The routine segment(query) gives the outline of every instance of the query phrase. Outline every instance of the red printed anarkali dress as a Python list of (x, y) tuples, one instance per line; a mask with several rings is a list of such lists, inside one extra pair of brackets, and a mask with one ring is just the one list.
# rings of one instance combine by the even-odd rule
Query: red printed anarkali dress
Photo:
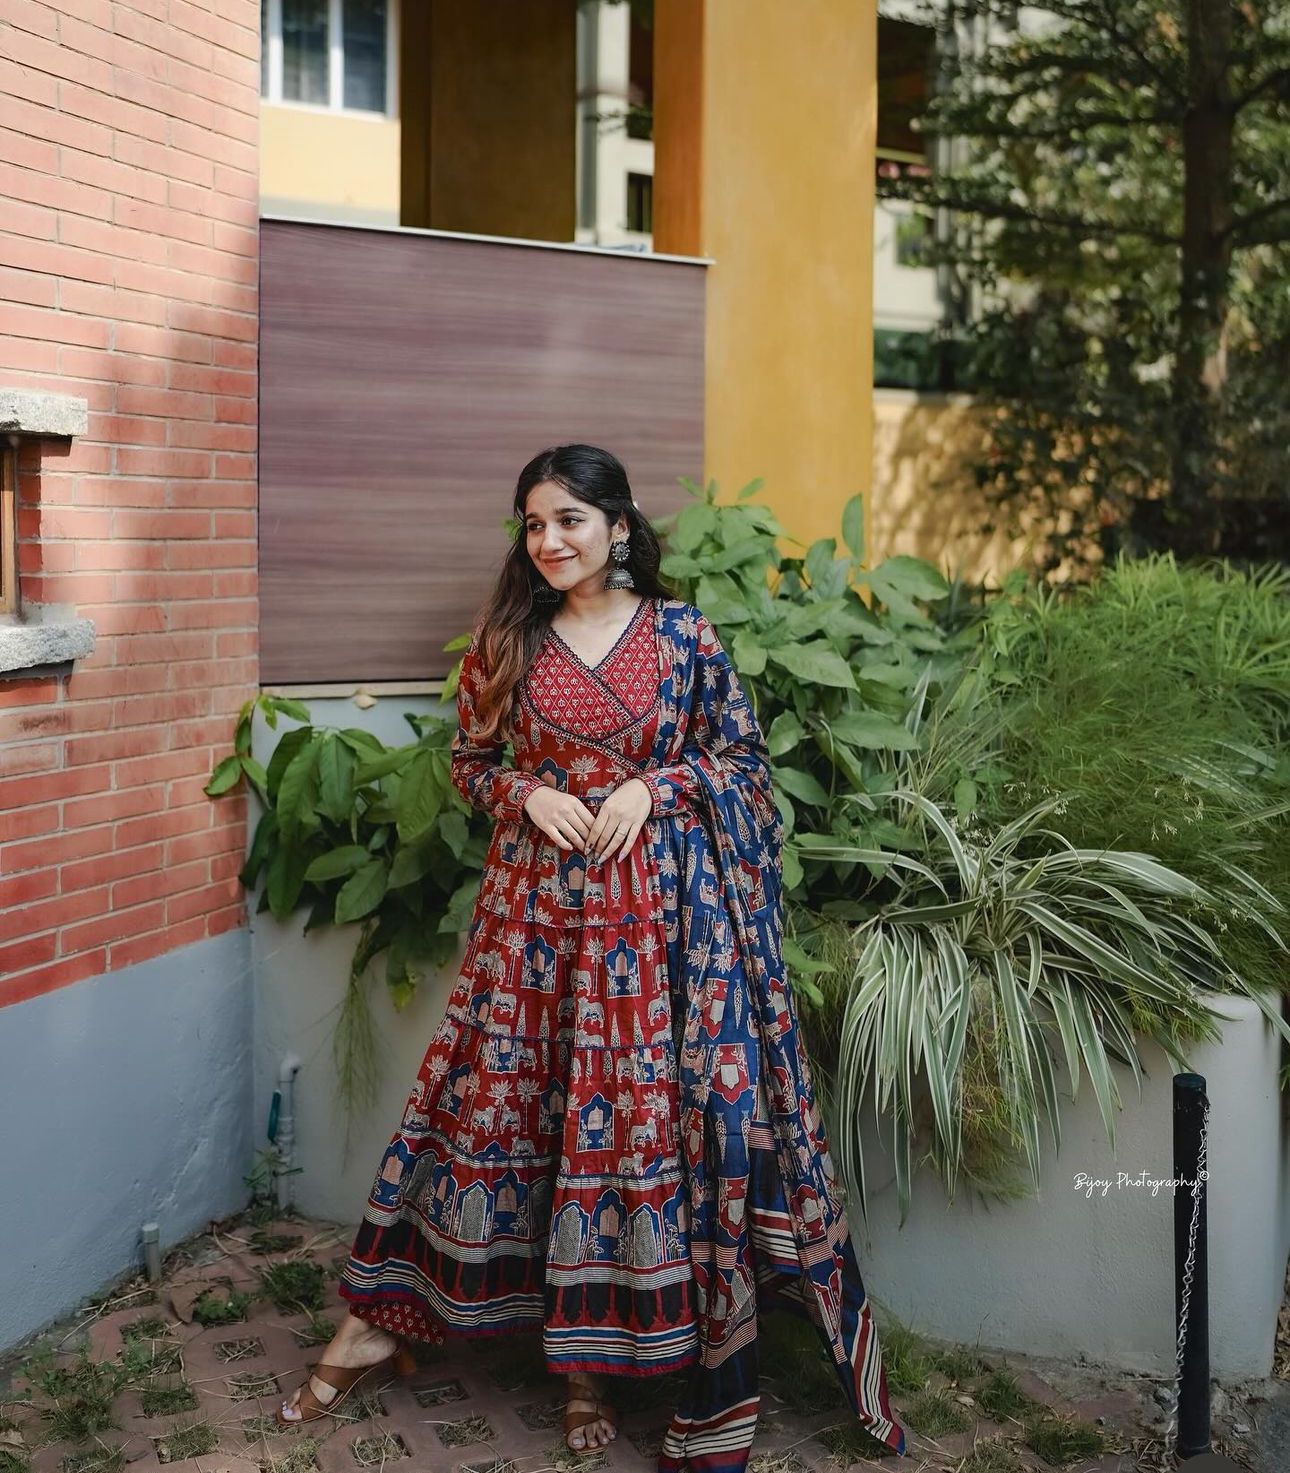
[[(782, 834), (763, 740), (729, 659), (702, 613), (677, 599), (642, 599), (611, 650), (593, 668), (550, 629), (516, 696), (511, 728), (516, 767), (501, 766), (502, 747), (472, 740), (474, 704), (484, 678), (475, 641), (462, 659), (451, 776), (465, 799), (496, 817), (458, 982), (378, 1172), (339, 1288), (356, 1314), (405, 1336), (428, 1339), (541, 1327), (548, 1369), (644, 1376), (694, 1367), (660, 1455), (660, 1469), (725, 1473), (745, 1467), (757, 1417), (756, 1313), (776, 1301), (815, 1321), (856, 1414), (876, 1438), (903, 1453), (904, 1433), (891, 1414), (875, 1327), (860, 1279), (797, 1031), (780, 949)], [(631, 776), (649, 786), (653, 809), (629, 854), (596, 867), (551, 841), (523, 815), (523, 802), (539, 782), (577, 794), (592, 811)]]

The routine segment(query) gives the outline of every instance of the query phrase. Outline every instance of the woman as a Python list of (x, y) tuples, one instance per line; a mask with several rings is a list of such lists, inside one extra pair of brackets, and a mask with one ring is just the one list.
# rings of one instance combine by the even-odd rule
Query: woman
[[(460, 977), (375, 1181), (340, 1287), (351, 1312), (304, 1388), (282, 1406), (284, 1422), (322, 1415), (368, 1370), (407, 1368), (406, 1341), (541, 1326), (547, 1368), (570, 1379), (564, 1435), (573, 1450), (598, 1448), (615, 1437), (617, 1413), (605, 1380), (686, 1370), (685, 1387), (660, 1453), (660, 1470), (739, 1470), (746, 1464), (758, 1413), (757, 1312), (778, 1300), (815, 1321), (854, 1411), (877, 1439), (903, 1453), (904, 1433), (891, 1416), (875, 1326), (858, 1271), (798, 1037), (781, 955), (781, 824), (773, 798), (766, 746), (730, 661), (705, 617), (660, 585), (658, 539), (635, 505), (622, 464), (600, 448), (568, 444), (539, 454), (519, 475), (514, 506), (520, 530), (461, 666), (451, 777), (465, 799), (496, 817)], [(515, 768), (500, 765), (506, 736), (514, 742)]]

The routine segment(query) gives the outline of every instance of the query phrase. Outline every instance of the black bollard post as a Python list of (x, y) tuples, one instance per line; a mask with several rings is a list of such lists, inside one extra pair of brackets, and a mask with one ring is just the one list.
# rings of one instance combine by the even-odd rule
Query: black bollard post
[(1182, 1183), (1174, 1191), (1175, 1324), (1179, 1347), (1177, 1459), (1186, 1460), (1210, 1451), (1209, 1337), (1207, 1252), (1207, 1180), (1197, 1178), (1207, 1165), (1205, 1134), (1208, 1105), (1203, 1077), (1189, 1072), (1173, 1076), (1174, 1178)]

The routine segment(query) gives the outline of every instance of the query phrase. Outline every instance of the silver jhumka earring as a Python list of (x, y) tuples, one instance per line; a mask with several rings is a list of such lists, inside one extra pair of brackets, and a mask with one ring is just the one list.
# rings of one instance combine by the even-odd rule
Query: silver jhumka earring
[(543, 606), (550, 606), (558, 603), (561, 597), (560, 591), (545, 581), (541, 581), (533, 585), (531, 592), (534, 603)]
[(635, 586), (626, 565), (629, 556), (628, 537), (611, 542), (610, 554), (615, 566), (606, 574), (603, 587), (607, 590), (631, 590)]

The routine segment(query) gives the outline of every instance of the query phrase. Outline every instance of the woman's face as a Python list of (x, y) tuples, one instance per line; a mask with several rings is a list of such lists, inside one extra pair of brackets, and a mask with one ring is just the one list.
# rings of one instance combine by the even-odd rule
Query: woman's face
[[(600, 590), (610, 558), (611, 530), (604, 514), (599, 508), (580, 501), (570, 492), (553, 482), (542, 482), (531, 489), (526, 500), (525, 534), (527, 551), (541, 574), (554, 587), (564, 592), (588, 584), (588, 591)], [(612, 535), (622, 538), (627, 530), (625, 519), (620, 517)]]

